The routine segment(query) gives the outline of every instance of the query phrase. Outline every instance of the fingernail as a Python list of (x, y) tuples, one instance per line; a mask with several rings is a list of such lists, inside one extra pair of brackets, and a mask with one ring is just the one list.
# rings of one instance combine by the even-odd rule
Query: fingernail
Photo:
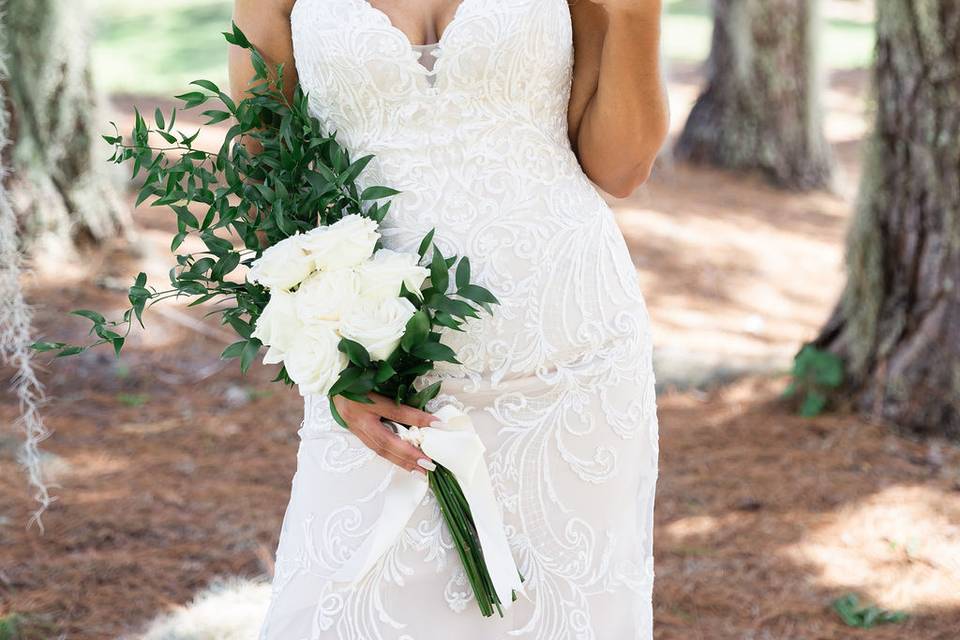
[(429, 459), (425, 458), (417, 459), (417, 464), (421, 467), (429, 471), (435, 471), (437, 467), (435, 463)]
[(442, 428), (447, 426), (447, 423), (443, 421), (439, 420), (435, 420), (430, 423), (430, 427), (435, 427)]
[(425, 470), (417, 469), (412, 469), (411, 468), (410, 473), (416, 477), (425, 479), (427, 475)]

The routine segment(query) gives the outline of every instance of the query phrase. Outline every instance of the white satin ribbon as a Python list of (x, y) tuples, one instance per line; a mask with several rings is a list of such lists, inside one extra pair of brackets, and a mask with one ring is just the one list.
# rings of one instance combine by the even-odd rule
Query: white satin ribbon
[[(477, 530), (483, 554), (494, 588), (503, 608), (508, 608), (512, 602), (512, 592), (523, 593), (522, 583), (505, 534), (499, 506), (495, 498), (488, 471), (483, 456), (485, 449), (468, 415), (451, 405), (446, 405), (433, 413), (442, 424), (425, 428), (397, 426), (401, 438), (421, 448), (427, 456), (451, 471), (457, 480), (469, 505)], [(359, 548), (332, 577), (336, 581), (352, 583), (360, 581), (397, 539), (426, 494), (428, 482), (415, 474), (396, 468), (385, 492), (383, 508), (379, 518)]]

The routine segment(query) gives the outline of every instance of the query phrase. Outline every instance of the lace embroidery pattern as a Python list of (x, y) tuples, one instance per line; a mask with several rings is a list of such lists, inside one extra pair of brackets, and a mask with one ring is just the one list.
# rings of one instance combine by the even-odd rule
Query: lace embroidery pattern
[(358, 546), (379, 512), (383, 483), (397, 470), (331, 421), (325, 398), (307, 397), (296, 474), (278, 548), (273, 602), (260, 637), (268, 640), (428, 640), (443, 635), (475, 640), (518, 638), (530, 640), (651, 639), (652, 513), (658, 461), (657, 424), (649, 320), (630, 257), (611, 211), (581, 170), (567, 138), (566, 115), (573, 59), (571, 17), (565, 0), (464, 0), (440, 39), (432, 87), (407, 36), (364, 0), (299, 0), (293, 9), (292, 24), (297, 69), (314, 113), (357, 156), (374, 153), (364, 179), (400, 189), (385, 223), (384, 240), (392, 249), (413, 250), (432, 227), (445, 254), (469, 255), (476, 278), (502, 301), (494, 315), (471, 322), (466, 332), (444, 336), (463, 363), (444, 367), (423, 380), (444, 380), (444, 398), (469, 410), (487, 446), (487, 461), (531, 601), (519, 600), (504, 619), (480, 619), (432, 495), (427, 496), (398, 542), (361, 584), (348, 590), (325, 579)]

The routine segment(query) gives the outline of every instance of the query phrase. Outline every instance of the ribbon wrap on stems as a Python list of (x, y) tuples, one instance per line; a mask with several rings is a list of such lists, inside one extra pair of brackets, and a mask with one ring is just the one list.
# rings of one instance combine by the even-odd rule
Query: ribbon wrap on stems
[[(469, 504), (485, 562), (495, 591), (504, 609), (511, 605), (514, 591), (523, 594), (519, 570), (513, 558), (505, 533), (499, 505), (496, 501), (489, 475), (483, 456), (485, 449), (468, 415), (451, 405), (445, 405), (433, 413), (441, 423), (427, 428), (398, 426), (399, 437), (421, 448), (426, 455), (452, 472)], [(332, 577), (336, 581), (352, 583), (361, 580), (399, 537), (428, 490), (428, 483), (417, 474), (405, 472), (397, 467), (385, 491), (383, 510), (366, 538), (357, 550)]]

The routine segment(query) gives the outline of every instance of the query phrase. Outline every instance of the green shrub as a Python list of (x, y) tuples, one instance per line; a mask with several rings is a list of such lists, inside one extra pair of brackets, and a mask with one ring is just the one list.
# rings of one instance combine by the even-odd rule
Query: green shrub
[(792, 372), (792, 380), (784, 393), (784, 397), (795, 399), (798, 405), (798, 412), (805, 417), (811, 417), (821, 414), (828, 404), (830, 398), (842, 384), (844, 380), (844, 367), (843, 360), (834, 354), (806, 344), (795, 357)]

